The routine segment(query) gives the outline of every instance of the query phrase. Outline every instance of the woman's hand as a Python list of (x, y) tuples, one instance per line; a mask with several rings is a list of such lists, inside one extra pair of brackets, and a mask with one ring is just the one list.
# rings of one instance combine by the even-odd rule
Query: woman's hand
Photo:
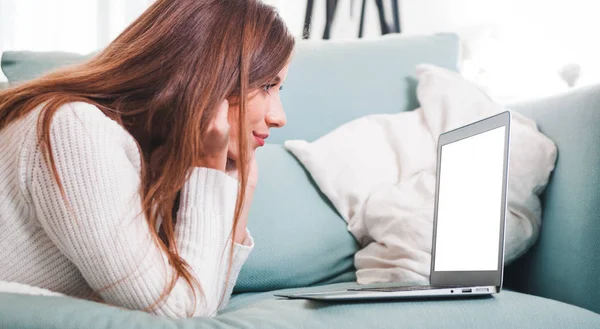
[[(214, 169), (226, 172), (227, 159), (227, 155), (229, 148), (229, 138), (230, 126), (227, 119), (228, 115), (229, 103), (225, 99), (220, 105), (215, 119), (209, 128), (198, 159), (193, 164), (194, 167), (202, 167)], [(159, 171), (169, 151), (168, 146), (164, 144), (157, 147), (152, 153), (150, 159), (150, 166), (154, 174)]]
[(230, 126), (228, 120), (228, 116), (229, 104), (226, 98), (219, 106), (216, 117), (208, 129), (204, 142), (203, 141), (200, 157), (193, 166), (215, 169), (225, 172), (227, 163), (227, 155), (229, 147), (230, 131)]

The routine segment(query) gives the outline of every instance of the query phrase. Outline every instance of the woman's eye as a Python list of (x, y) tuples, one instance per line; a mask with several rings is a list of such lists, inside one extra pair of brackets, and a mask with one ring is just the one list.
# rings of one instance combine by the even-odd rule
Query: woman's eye
[[(264, 88), (264, 91), (269, 92), (269, 91), (271, 88), (276, 86), (276, 84), (268, 84), (270, 85), (266, 85)], [(281, 86), (280, 89), (281, 91)]]

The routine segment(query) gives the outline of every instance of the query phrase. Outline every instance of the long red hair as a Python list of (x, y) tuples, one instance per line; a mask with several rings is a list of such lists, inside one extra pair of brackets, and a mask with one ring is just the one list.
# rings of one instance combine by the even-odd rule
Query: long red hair
[[(256, 0), (158, 0), (100, 53), (84, 63), (60, 69), (0, 93), (0, 130), (45, 103), (38, 122), (38, 134), (45, 157), (51, 167), (64, 198), (65, 193), (57, 172), (50, 142), (50, 127), (54, 113), (65, 103), (80, 101), (95, 105), (107, 116), (122, 125), (137, 141), (142, 159), (142, 183), (139, 191), (142, 197), (142, 208), (156, 243), (164, 252), (174, 270), (172, 279), (160, 297), (152, 307), (168, 296), (179, 278), (184, 278), (191, 288), (198, 287), (202, 289), (185, 260), (179, 256), (174, 237), (174, 222), (177, 197), (202, 149), (202, 141), (221, 101), (228, 98), (239, 105), (238, 138), (237, 142), (241, 160), (247, 158), (246, 96), (252, 91), (270, 83), (289, 61), (295, 44), (294, 38), (274, 8)], [(247, 182), (246, 161), (237, 161), (240, 180), (232, 236), (241, 214)], [(148, 165), (152, 154), (160, 146), (169, 151), (159, 160), (158, 167)], [(162, 240), (154, 229), (160, 217), (164, 234)]]

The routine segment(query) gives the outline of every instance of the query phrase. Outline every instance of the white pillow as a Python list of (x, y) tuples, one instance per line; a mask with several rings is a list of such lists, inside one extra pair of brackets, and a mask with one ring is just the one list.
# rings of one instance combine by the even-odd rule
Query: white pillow
[[(355, 256), (358, 283), (390, 281), (425, 281), (429, 275), (435, 178), (435, 166), (437, 137), (440, 133), (503, 111), (503, 107), (494, 101), (478, 87), (462, 78), (459, 74), (430, 65), (420, 65), (417, 69), (418, 86), (417, 94), (421, 107), (414, 111), (388, 115), (370, 115), (345, 124), (328, 134), (311, 143), (301, 140), (286, 141), (285, 147), (292, 152), (309, 172), (321, 190), (330, 200), (347, 223), (349, 231), (357, 238), (362, 248)], [(541, 207), (538, 195), (542, 192), (554, 167), (557, 153), (554, 143), (538, 131), (534, 122), (514, 112), (511, 128), (511, 145), (505, 263), (510, 263), (531, 247), (538, 237), (541, 221)]]

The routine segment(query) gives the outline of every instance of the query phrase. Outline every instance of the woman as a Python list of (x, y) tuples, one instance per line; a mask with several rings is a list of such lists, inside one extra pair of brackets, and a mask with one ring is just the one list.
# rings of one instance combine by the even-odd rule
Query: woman
[(102, 52), (84, 64), (57, 71), (0, 94), (0, 251), (0, 280), (27, 284), (78, 297), (101, 300), (109, 304), (173, 317), (210, 316), (226, 305), (240, 270), (254, 244), (245, 226), (257, 176), (255, 150), (264, 144), (271, 128), (284, 126), (285, 118), (279, 96), (294, 45), (294, 39), (274, 9), (256, 0), (158, 0)]

